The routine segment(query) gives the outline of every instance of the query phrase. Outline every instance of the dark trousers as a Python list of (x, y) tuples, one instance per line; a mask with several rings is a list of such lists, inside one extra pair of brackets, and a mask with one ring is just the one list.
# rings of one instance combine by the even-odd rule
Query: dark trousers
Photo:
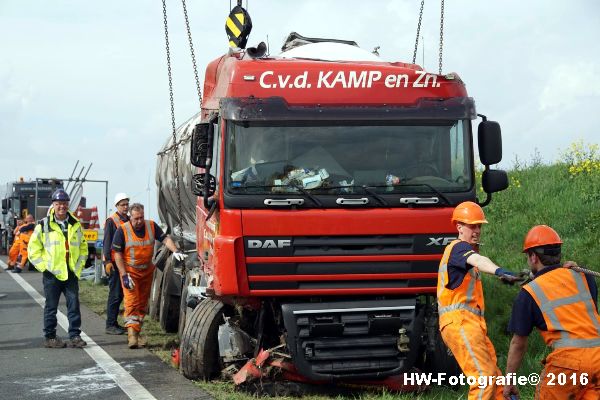
[(120, 305), (123, 300), (123, 290), (121, 284), (121, 280), (118, 271), (114, 266), (108, 278), (109, 290), (106, 308), (107, 317), (106, 322), (106, 328), (118, 325), (118, 316)]
[(68, 333), (70, 338), (81, 335), (81, 318), (79, 298), (79, 291), (78, 278), (69, 269), (69, 275), (67, 281), (60, 281), (51, 273), (46, 270), (43, 274), (43, 283), (46, 300), (44, 310), (44, 334), (46, 338), (52, 338), (56, 336), (57, 317), (56, 317), (61, 292), (65, 296), (67, 307), (67, 315), (69, 323)]

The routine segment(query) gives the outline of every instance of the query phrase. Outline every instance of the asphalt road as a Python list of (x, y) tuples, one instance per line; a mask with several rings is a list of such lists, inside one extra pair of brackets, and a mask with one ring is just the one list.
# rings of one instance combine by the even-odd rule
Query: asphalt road
[[(34, 272), (13, 273), (0, 271), (0, 399), (49, 399), (94, 399), (111, 400), (132, 399), (136, 400), (171, 399), (213, 399), (209, 395), (145, 349), (129, 350), (126, 345), (126, 335), (113, 336), (104, 334), (104, 319), (82, 305), (82, 338), (89, 343), (85, 349), (66, 348), (62, 349), (47, 349), (43, 347), (43, 292), (41, 274)], [(58, 333), (63, 339), (69, 338), (65, 330), (67, 322), (64, 297), (61, 298)], [(0, 268), (6, 268), (6, 257), (0, 257)]]

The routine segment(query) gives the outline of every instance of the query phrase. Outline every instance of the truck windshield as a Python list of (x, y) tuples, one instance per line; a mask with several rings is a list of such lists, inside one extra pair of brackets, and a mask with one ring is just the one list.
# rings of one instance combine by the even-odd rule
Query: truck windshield
[(309, 190), (314, 194), (364, 193), (364, 185), (379, 194), (406, 193), (431, 193), (432, 189), (441, 192), (463, 192), (472, 189), (472, 154), (469, 121), (460, 120), (416, 125), (398, 125), (392, 124), (378, 125), (355, 123), (347, 125), (320, 122), (312, 124), (306, 122), (282, 126), (267, 125), (262, 123), (240, 123), (229, 121), (228, 126), (227, 153), (228, 191), (233, 194), (298, 193), (298, 188)]

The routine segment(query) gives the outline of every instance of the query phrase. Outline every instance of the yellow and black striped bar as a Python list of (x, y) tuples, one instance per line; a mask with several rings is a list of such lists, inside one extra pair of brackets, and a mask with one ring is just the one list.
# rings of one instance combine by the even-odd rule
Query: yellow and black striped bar
[(252, 26), (251, 18), (247, 11), (242, 7), (238, 5), (232, 9), (226, 21), (226, 31), (229, 41), (229, 46), (245, 49), (247, 42)]

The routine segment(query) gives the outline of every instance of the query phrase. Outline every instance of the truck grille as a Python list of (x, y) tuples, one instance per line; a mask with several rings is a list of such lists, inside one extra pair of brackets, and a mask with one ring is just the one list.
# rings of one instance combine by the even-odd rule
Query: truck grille
[[(330, 380), (354, 378), (366, 379), (394, 375), (411, 366), (413, 362), (421, 329), (420, 325), (415, 328), (415, 299), (396, 299), (394, 300), (288, 304), (282, 305), (288, 347), (292, 353), (294, 362), (300, 373), (311, 379), (320, 380)], [(410, 352), (401, 352), (398, 348), (399, 329), (406, 328), (406, 334), (410, 339), (412, 344)]]

